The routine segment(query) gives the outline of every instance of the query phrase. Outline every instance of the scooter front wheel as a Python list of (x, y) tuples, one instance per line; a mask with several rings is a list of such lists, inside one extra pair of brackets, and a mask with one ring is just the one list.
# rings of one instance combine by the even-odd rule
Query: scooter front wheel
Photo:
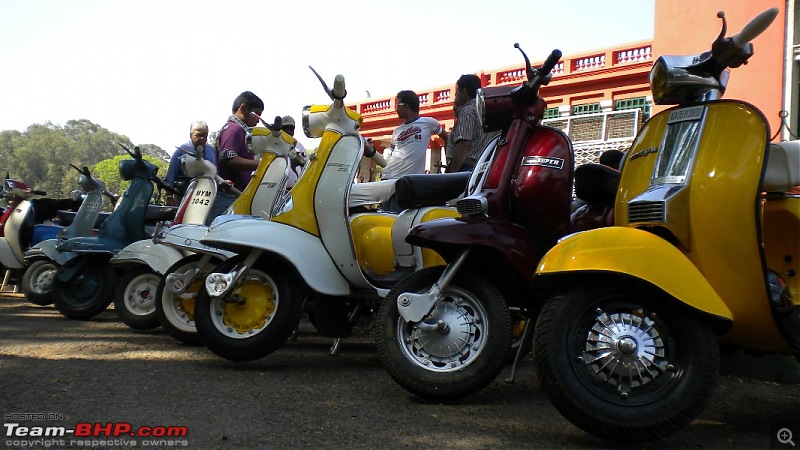
[(93, 259), (86, 262), (79, 272), (64, 282), (60, 281), (57, 274), (53, 281), (52, 289), (55, 308), (68, 318), (82, 320), (91, 318), (97, 315), (107, 308), (111, 302), (114, 283), (116, 282), (117, 274), (106, 259)]
[(641, 289), (597, 286), (584, 286), (548, 300), (540, 314), (535, 328), (534, 355), (540, 383), (554, 405), (569, 421), (590, 434), (617, 442), (636, 443), (662, 438), (684, 427), (703, 409), (710, 398), (717, 379), (719, 367), (719, 350), (716, 335), (711, 326), (670, 299)]
[(32, 262), (25, 271), (22, 278), (22, 289), (27, 300), (32, 303), (37, 305), (44, 306), (53, 304), (53, 297), (51, 292), (54, 277), (58, 268), (56, 263), (48, 259), (39, 259)]
[(117, 286), (114, 298), (114, 308), (120, 320), (131, 328), (139, 330), (150, 330), (159, 326), (158, 318), (155, 309), (155, 297), (161, 277), (147, 266), (142, 266), (126, 273)]
[(198, 266), (203, 255), (199, 254), (194, 254), (181, 259), (166, 270), (159, 283), (156, 295), (156, 303), (155, 307), (158, 320), (163, 330), (172, 337), (184, 343), (192, 345), (198, 345), (202, 343), (201, 337), (197, 332), (195, 324), (195, 312), (197, 295), (204, 287), (205, 277), (222, 261), (217, 258), (211, 258), (204, 266), (199, 267), (200, 272), (191, 282), (182, 293), (176, 294), (166, 287), (167, 277), (171, 274), (184, 274)]
[(375, 341), (379, 359), (393, 380), (405, 389), (421, 397), (437, 401), (461, 398), (477, 392), (494, 380), (504, 366), (511, 348), (511, 320), (509, 310), (500, 292), (483, 276), (474, 272), (461, 272), (442, 292), (431, 312), (419, 322), (406, 322), (400, 314), (397, 305), (398, 297), (403, 293), (422, 293), (428, 291), (443, 273), (444, 266), (437, 266), (414, 272), (399, 282), (385, 298), (378, 312)]
[[(262, 259), (245, 273), (236, 287), (223, 298), (211, 298), (204, 287), (200, 289), (196, 303), (195, 318), (197, 330), (206, 346), (217, 355), (233, 361), (250, 361), (264, 357), (278, 349), (287, 341), (299, 324), (303, 310), (303, 297), (295, 294), (295, 286), (298, 281), (292, 272), (284, 268), (278, 263), (270, 264)], [(240, 256), (221, 263), (212, 271), (216, 273), (228, 273), (242, 260)]]

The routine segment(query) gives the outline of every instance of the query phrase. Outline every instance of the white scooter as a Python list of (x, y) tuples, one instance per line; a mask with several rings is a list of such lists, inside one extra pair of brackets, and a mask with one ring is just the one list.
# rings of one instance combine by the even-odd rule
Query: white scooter
[[(322, 139), (296, 185), (283, 200), (271, 220), (248, 217), (230, 220), (221, 216), (210, 228), (201, 243), (237, 252), (239, 256), (223, 262), (205, 280), (205, 288), (198, 295), (194, 313), (198, 332), (209, 349), (227, 359), (242, 361), (263, 357), (280, 347), (296, 329), (308, 299), (311, 322), (321, 334), (339, 338), (350, 334), (353, 318), (362, 312), (370, 313), (381, 300), (381, 296), (403, 276), (421, 267), (445, 263), (436, 252), (411, 247), (403, 241), (409, 229), (422, 221), (459, 216), (455, 209), (440, 206), (464, 192), (470, 174), (420, 175), (398, 180), (394, 185), (385, 182), (352, 184), (365, 151), (364, 138), (358, 133), (363, 117), (344, 105), (345, 92), (344, 77), (337, 75), (332, 91), (314, 71), (333, 104), (307, 106), (303, 112), (303, 130), (308, 137)], [(353, 190), (394, 189), (399, 202), (408, 209), (399, 215), (381, 212), (349, 212)]]
[[(159, 323), (155, 310), (155, 299), (158, 286), (162, 276), (171, 265), (192, 253), (187, 250), (157, 243), (152, 239), (144, 239), (132, 243), (120, 250), (110, 261), (113, 266), (124, 271), (125, 275), (121, 277), (114, 293), (114, 305), (116, 313), (122, 322), (134, 329), (145, 330), (157, 327)], [(203, 227), (218, 192), (218, 188), (237, 191), (217, 175), (216, 166), (211, 162), (203, 159), (203, 146), (198, 146), (195, 150), (193, 157), (185, 158), (182, 164), (186, 175), (193, 178), (181, 201), (174, 219), (166, 222), (173, 226), (194, 227)]]
[[(203, 245), (199, 240), (209, 229), (203, 224), (186, 224), (163, 225), (155, 232), (153, 241), (182, 252), (187, 256), (170, 262), (159, 281), (155, 293), (155, 313), (158, 321), (167, 333), (180, 341), (191, 344), (200, 344), (200, 339), (194, 326), (194, 305), (196, 294), (206, 274), (220, 262), (234, 255), (232, 252)], [(266, 218), (271, 217), (274, 207), (284, 194), (291, 158), (297, 158), (295, 151), (296, 139), (281, 130), (281, 117), (276, 117), (272, 125), (262, 120), (263, 127), (250, 129), (246, 138), (249, 149), (260, 158), (259, 165), (249, 183), (233, 204), (229, 212), (242, 215), (254, 215)]]
[(61, 199), (45, 198), (45, 192), (32, 189), (24, 183), (10, 179), (7, 174), (0, 191), (0, 196), (8, 205), (0, 216), (0, 264), (6, 272), (5, 282), (17, 284), (26, 267), (24, 259), (24, 251), (31, 245), (55, 235), (63, 227), (51, 221), (56, 218), (57, 211), (77, 208), (80, 200), (71, 198)]

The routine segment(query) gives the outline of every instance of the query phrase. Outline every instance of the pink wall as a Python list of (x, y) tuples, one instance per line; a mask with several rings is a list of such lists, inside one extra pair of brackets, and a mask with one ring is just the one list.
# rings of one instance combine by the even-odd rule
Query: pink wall
[(781, 0), (656, 0), (655, 9), (653, 52), (655, 56), (668, 54), (681, 55), (697, 54), (708, 50), (720, 31), (722, 22), (715, 14), (721, 9), (725, 12), (728, 24), (727, 37), (739, 32), (751, 19), (763, 11), (772, 7), (778, 7), (781, 12), (767, 30), (753, 41), (754, 53), (748, 64), (732, 70), (727, 90), (723, 98), (740, 99), (751, 103), (758, 107), (769, 121), (772, 135), (778, 130), (780, 125), (779, 112), (782, 108), (782, 85), (785, 42), (785, 1)]

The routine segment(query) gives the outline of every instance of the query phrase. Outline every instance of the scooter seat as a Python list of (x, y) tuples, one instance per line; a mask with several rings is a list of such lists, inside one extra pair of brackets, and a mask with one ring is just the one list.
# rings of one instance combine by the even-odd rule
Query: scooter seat
[(592, 163), (587, 163), (575, 168), (574, 177), (575, 193), (577, 197), (591, 205), (602, 206), (613, 206), (620, 181), (621, 171), (600, 164)]
[(145, 222), (157, 221), (172, 220), (177, 212), (177, 206), (170, 206), (148, 205), (145, 214), (144, 218)]
[(448, 201), (456, 198), (465, 192), (467, 184), (471, 176), (471, 172), (457, 172), (459, 173), (406, 175), (398, 179), (395, 185), (395, 191), (396, 199), (400, 207), (404, 209), (443, 205)]
[(48, 220), (55, 218), (61, 210), (67, 210), (76, 211), (82, 202), (69, 199), (59, 199), (40, 198), (30, 200), (34, 210), (34, 223), (42, 223)]
[[(59, 210), (56, 215), (56, 222), (60, 225), (65, 227), (71, 224), (76, 216), (78, 212), (71, 211)], [(93, 228), (97, 228), (110, 216), (111, 212), (100, 212), (95, 220)]]

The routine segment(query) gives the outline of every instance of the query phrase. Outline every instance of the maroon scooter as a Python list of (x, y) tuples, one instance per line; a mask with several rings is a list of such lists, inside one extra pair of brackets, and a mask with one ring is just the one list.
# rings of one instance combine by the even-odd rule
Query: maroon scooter
[(413, 228), (405, 240), (412, 245), (433, 249), (445, 259), (448, 265), (422, 269), (404, 278), (388, 293), (377, 315), (375, 331), (376, 346), (381, 362), (392, 378), (405, 389), (419, 396), (433, 400), (451, 400), (477, 392), (491, 382), (509, 359), (512, 346), (512, 311), (528, 319), (515, 321), (528, 327), (540, 306), (530, 288), (537, 261), (563, 236), (569, 232), (574, 170), (574, 152), (569, 138), (560, 130), (539, 125), (547, 106), (538, 89), (550, 81), (552, 70), (562, 53), (555, 49), (539, 69), (533, 68), (526, 54), (520, 49), (526, 64), (527, 81), (518, 86), (487, 87), (479, 91), (476, 101), (484, 132), (502, 130), (497, 146), (477, 165), (466, 196), (456, 203), (461, 218), (433, 220)]

